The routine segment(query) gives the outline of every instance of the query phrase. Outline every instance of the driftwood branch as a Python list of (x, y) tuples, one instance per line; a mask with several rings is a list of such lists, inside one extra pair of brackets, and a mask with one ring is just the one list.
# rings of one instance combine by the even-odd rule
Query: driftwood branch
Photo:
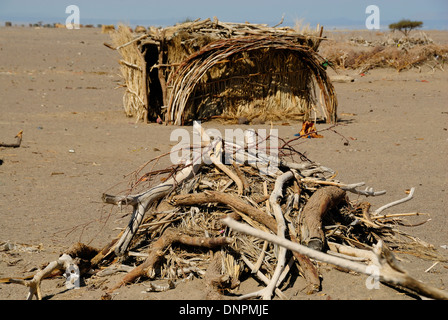
[(226, 237), (213, 238), (201, 237), (192, 237), (178, 231), (173, 228), (168, 228), (158, 240), (153, 243), (149, 251), (149, 255), (144, 262), (129, 272), (121, 281), (107, 292), (110, 293), (124, 285), (133, 282), (138, 278), (144, 276), (151, 278), (155, 275), (155, 266), (163, 256), (166, 249), (171, 245), (175, 243), (178, 243), (186, 245), (207, 248), (214, 248), (220, 246), (231, 244), (233, 239)]
[[(227, 205), (234, 209), (237, 214), (240, 212), (245, 214), (254, 220), (263, 225), (273, 232), (277, 232), (277, 223), (274, 218), (263, 211), (248, 204), (238, 197), (227, 193), (212, 191), (206, 191), (208, 192), (174, 196), (171, 200), (171, 204), (178, 206), (189, 206), (201, 204), (216, 203), (226, 204)], [(309, 292), (315, 292), (320, 286), (320, 281), (316, 269), (309, 258), (296, 252), (293, 252), (294, 255), (302, 269), (305, 278), (308, 284)], [(298, 241), (290, 231), (289, 235), (294, 241)], [(254, 270), (259, 270), (256, 266)]]
[(376, 216), (380, 214), (383, 211), (391, 207), (408, 201), (412, 199), (415, 189), (416, 188), (411, 188), (411, 189), (408, 196), (399, 200), (394, 201), (383, 206), (374, 211), (373, 215)]
[(238, 164), (235, 163), (237, 162), (232, 162), (232, 165), (238, 177), (242, 184), (243, 192), (244, 193), (248, 193), (250, 189), (250, 185), (245, 177)]
[(27, 300), (32, 300), (34, 296), (39, 300), (42, 300), (41, 283), (42, 280), (49, 277), (59, 275), (63, 273), (63, 271), (67, 270), (70, 266), (74, 264), (74, 260), (67, 254), (63, 254), (59, 259), (50, 263), (42, 270), (36, 273), (32, 279), (13, 279), (15, 278), (8, 279), (10, 283), (20, 284), (30, 288), (27, 296)]
[(90, 261), (98, 252), (98, 250), (82, 243), (77, 243), (58, 258), (58, 260), (51, 262), (44, 268), (40, 270), (33, 276), (22, 278), (6, 278), (0, 279), (0, 283), (15, 284), (20, 284), (30, 288), (27, 296), (27, 300), (31, 300), (35, 296), (38, 300), (42, 300), (41, 284), (42, 280), (64, 274), (64, 276), (69, 275), (70, 277), (67, 277), (66, 287), (70, 289), (74, 287), (75, 276), (71, 278), (71, 271), (77, 270), (77, 279), (91, 269), (92, 265)]
[(320, 261), (370, 276), (374, 275), (378, 277), (378, 280), (394, 286), (403, 287), (413, 291), (418, 294), (430, 298), (448, 300), (448, 293), (444, 291), (425, 284), (409, 276), (407, 272), (396, 266), (393, 261), (395, 260), (392, 255), (383, 245), (381, 240), (374, 248), (375, 259), (373, 265), (377, 272), (372, 272), (372, 266), (370, 266), (327, 254), (290, 241), (269, 233), (261, 231), (233, 220), (228, 217), (223, 219), (223, 223), (235, 231), (243, 233), (269, 241), (293, 251), (296, 251), (309, 257)]
[(149, 206), (155, 201), (159, 200), (169, 194), (175, 187), (179, 183), (185, 180), (194, 174), (194, 170), (195, 166), (191, 166), (182, 170), (175, 178), (171, 178), (165, 182), (152, 188), (141, 194), (133, 196), (117, 196), (103, 195), (103, 202), (117, 205), (128, 204), (133, 206), (133, 213), (130, 222), (119, 240), (115, 245), (115, 252), (118, 256), (122, 255), (126, 252), (131, 241), (142, 221)]
[[(121, 196), (103, 195), (103, 202), (111, 204), (120, 205), (124, 204), (133, 206), (133, 213), (130, 222), (118, 241), (115, 245), (115, 253), (120, 256), (126, 252), (131, 241), (138, 229), (150, 205), (166, 196), (174, 190), (179, 184), (192, 178), (199, 170), (202, 165), (202, 154), (196, 150), (193, 150), (192, 159), (188, 160), (184, 168), (178, 173), (164, 182), (144, 192), (137, 195)], [(205, 134), (204, 132), (200, 132), (201, 136)]]
[(313, 178), (304, 178), (300, 180), (303, 182), (309, 182), (319, 184), (321, 185), (336, 186), (344, 190), (355, 194), (367, 196), (377, 196), (385, 194), (387, 192), (384, 190), (378, 191), (374, 191), (374, 189), (372, 188), (368, 188), (368, 187), (364, 190), (358, 190), (357, 188), (365, 185), (365, 182), (354, 183), (350, 184), (345, 184), (337, 182), (317, 179)]
[(274, 218), (263, 211), (247, 203), (238, 197), (231, 194), (214, 191), (206, 191), (208, 192), (173, 196), (170, 203), (177, 206), (188, 206), (200, 204), (217, 203), (226, 204), (238, 212), (242, 212), (274, 232), (277, 228), (277, 224)]
[(243, 194), (243, 190), (244, 190), (242, 181), (237, 174), (234, 173), (229, 167), (225, 165), (221, 162), (222, 148), (222, 141), (219, 141), (216, 146), (215, 149), (216, 151), (210, 153), (210, 159), (214, 165), (229, 176), (236, 184), (238, 188), (238, 194)]
[[(284, 185), (288, 180), (293, 178), (294, 174), (290, 171), (288, 171), (277, 178), (273, 192), (271, 194), (269, 201), (273, 211), (277, 224), (277, 234), (279, 238), (285, 239), (286, 226), (282, 211), (280, 206), (279, 201), (282, 196), (282, 190)], [(286, 255), (287, 251), (285, 247), (280, 247), (277, 258), (277, 264), (274, 273), (271, 278), (267, 286), (259, 291), (242, 296), (240, 299), (245, 299), (253, 297), (260, 296), (264, 300), (270, 300), (275, 289), (279, 285), (278, 281), (285, 267), (286, 263)]]
[[(252, 264), (252, 263), (248, 258), (243, 255), (242, 254), (241, 258), (252, 271), (255, 272), (257, 277), (267, 285), (268, 285), (270, 281), (263, 273), (256, 269), (256, 266)], [(283, 300), (285, 300), (288, 298), (287, 297), (280, 289), (276, 288), (275, 289), (274, 291), (277, 296)]]
[(335, 186), (329, 186), (318, 189), (310, 198), (304, 208), (301, 217), (300, 230), (299, 234), (301, 235), (301, 242), (309, 247), (320, 251), (324, 248), (325, 242), (325, 236), (322, 227), (322, 219), (326, 213), (341, 202), (345, 197), (345, 191)]
[(7, 147), (16, 148), (20, 147), (22, 141), (22, 137), (23, 131), (22, 129), (15, 137), (16, 141), (13, 143), (8, 143), (0, 142), (0, 147)]

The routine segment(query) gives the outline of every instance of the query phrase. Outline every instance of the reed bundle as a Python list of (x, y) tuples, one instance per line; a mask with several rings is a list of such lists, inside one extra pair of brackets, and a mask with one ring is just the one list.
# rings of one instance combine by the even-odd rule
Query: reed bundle
[(119, 49), (122, 57), (120, 61), (120, 68), (122, 75), (125, 80), (125, 84), (126, 90), (123, 96), (123, 102), (124, 110), (127, 116), (135, 116), (139, 119), (144, 117), (147, 103), (146, 98), (147, 94), (146, 89), (146, 76), (144, 59), (142, 54), (136, 43), (132, 42), (133, 37), (128, 28), (121, 26), (114, 32), (110, 32), (110, 34), (114, 43), (128, 43), (130, 44)]

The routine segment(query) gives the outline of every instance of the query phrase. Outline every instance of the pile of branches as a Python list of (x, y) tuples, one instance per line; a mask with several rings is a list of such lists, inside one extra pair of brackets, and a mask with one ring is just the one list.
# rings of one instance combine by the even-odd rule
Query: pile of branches
[[(33, 276), (23, 279), (9, 278), (1, 282), (23, 284), (30, 288), (28, 298), (43, 298), (39, 288), (42, 279), (62, 273), (75, 263), (79, 269), (82, 278), (90, 280), (121, 270), (128, 272), (121, 280), (105, 292), (103, 299), (111, 299), (115, 290), (138, 280), (147, 282), (148, 291), (163, 291), (175, 288), (177, 283), (193, 277), (203, 278), (207, 286), (206, 299), (288, 298), (281, 290), (288, 287), (290, 278), (300, 276), (306, 278), (308, 294), (318, 292), (321, 288), (319, 266), (327, 264), (375, 277), (380, 281), (435, 299), (448, 299), (448, 294), (414, 279), (400, 265), (392, 252), (407, 251), (426, 259), (442, 260), (431, 246), (401, 231), (398, 227), (409, 214), (384, 214), (385, 210), (412, 198), (414, 189), (404, 198), (385, 205), (372, 212), (368, 201), (359, 202), (359, 198), (383, 195), (386, 191), (375, 191), (371, 188), (360, 189), (365, 183), (346, 184), (336, 180), (333, 170), (312, 161), (294, 149), (290, 141), (284, 141), (277, 157), (260, 152), (261, 148), (247, 147), (254, 141), (261, 142), (254, 136), (248, 136), (248, 145), (243, 145), (221, 139), (211, 139), (201, 127), (195, 126), (193, 131), (201, 137), (201, 145), (192, 146), (192, 152), (181, 164), (162, 170), (152, 170), (142, 174), (144, 167), (159, 161), (159, 156), (135, 172), (131, 192), (119, 196), (104, 194), (102, 199), (108, 204), (133, 207), (129, 225), (110, 243), (98, 250), (79, 243)], [(241, 278), (253, 275), (267, 286), (256, 292), (242, 293), (238, 290)], [(351, 201), (347, 194), (355, 194), (358, 201)], [(165, 285), (155, 284), (153, 280), (165, 280)], [(226, 164), (225, 158), (232, 159), (232, 164)]]

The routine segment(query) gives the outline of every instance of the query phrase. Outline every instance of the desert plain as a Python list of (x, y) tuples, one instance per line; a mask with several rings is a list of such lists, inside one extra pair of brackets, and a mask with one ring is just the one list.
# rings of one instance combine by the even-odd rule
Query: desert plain
[[(34, 273), (39, 267), (55, 259), (77, 241), (101, 248), (117, 236), (119, 228), (126, 226), (129, 216), (104, 204), (101, 199), (103, 193), (126, 180), (126, 176), (154, 157), (169, 151), (177, 143), (169, 139), (174, 126), (139, 122), (125, 116), (122, 103), (123, 91), (117, 52), (102, 45), (111, 39), (98, 28), (83, 28), (76, 30), (46, 28), (0, 27), (0, 142), (12, 142), (19, 131), (24, 130), (20, 148), (0, 148), (0, 278), (26, 276)], [(373, 209), (406, 196), (406, 191), (415, 186), (414, 199), (389, 209), (389, 213), (419, 212), (429, 214), (409, 218), (409, 224), (420, 224), (414, 227), (404, 227), (408, 233), (433, 246), (440, 255), (447, 257), (444, 261), (427, 260), (408, 254), (399, 254), (401, 264), (415, 278), (440, 289), (448, 290), (448, 169), (448, 76), (445, 65), (431, 67), (423, 64), (420, 68), (411, 68), (398, 72), (392, 68), (375, 68), (359, 74), (359, 70), (337, 69), (338, 74), (352, 77), (354, 82), (334, 82), (338, 103), (338, 124), (329, 131), (326, 123), (316, 124), (324, 138), (299, 140), (296, 148), (310, 159), (336, 171), (338, 180), (347, 183), (365, 182), (368, 187), (388, 191), (385, 195), (367, 198)], [(383, 284), (376, 290), (366, 287), (366, 277), (322, 266), (322, 289), (317, 293), (308, 296), (303, 290), (305, 283), (300, 276), (284, 293), (292, 300), (407, 300), (419, 298)], [(114, 293), (113, 300), (204, 300), (203, 280), (198, 277), (165, 292), (146, 292), (145, 281), (122, 287)], [(42, 281), (43, 299), (60, 300), (100, 300), (106, 288), (114, 285), (123, 275), (116, 274), (94, 284), (82, 286), (78, 289), (67, 290), (61, 277)], [(0, 284), (0, 300), (20, 300), (26, 298), (27, 288), (16, 284)], [(291, 139), (301, 130), (301, 122), (285, 119), (280, 123), (273, 123), (282, 138)], [(360, 34), (366, 38), (385, 37), (371, 32), (344, 31), (327, 33), (329, 40), (342, 42)], [(230, 125), (212, 121), (203, 123), (205, 128), (269, 128), (270, 124)], [(261, 284), (250, 277), (238, 288), (240, 295), (259, 289)], [(448, 45), (448, 33), (444, 31), (425, 31), (436, 43)]]

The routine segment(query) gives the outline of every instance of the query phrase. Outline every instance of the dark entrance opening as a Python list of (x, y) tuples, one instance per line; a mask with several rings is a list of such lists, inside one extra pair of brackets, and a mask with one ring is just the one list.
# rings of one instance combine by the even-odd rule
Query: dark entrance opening
[(152, 122), (156, 120), (159, 115), (161, 116), (161, 108), (163, 105), (163, 96), (162, 89), (160, 83), (158, 74), (159, 70), (157, 67), (153, 68), (154, 65), (158, 64), (158, 57), (159, 53), (157, 45), (151, 44), (145, 44), (142, 49), (142, 52), (146, 52), (145, 56), (146, 64), (147, 83), (149, 91), (148, 100), (148, 121)]

